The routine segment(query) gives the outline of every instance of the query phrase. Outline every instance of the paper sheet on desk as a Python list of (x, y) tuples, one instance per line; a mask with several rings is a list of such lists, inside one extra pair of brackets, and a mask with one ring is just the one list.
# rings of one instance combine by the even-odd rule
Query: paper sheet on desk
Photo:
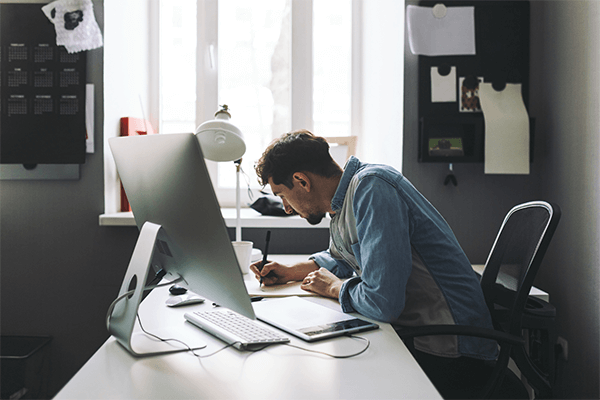
[(529, 118), (521, 95), (521, 84), (507, 84), (504, 90), (499, 92), (494, 89), (491, 83), (481, 83), (479, 93), (480, 101), (485, 123), (485, 154), (484, 169), (486, 174), (529, 174), (530, 149), (529, 128)]
[(474, 7), (447, 7), (445, 16), (441, 19), (434, 16), (431, 7), (424, 7), (409, 5), (407, 9), (407, 21), (410, 49), (413, 54), (431, 56), (454, 55), (476, 55), (475, 44), (475, 34)]
[(300, 287), (301, 282), (291, 282), (286, 284), (270, 286), (261, 286), (258, 280), (251, 278), (245, 280), (246, 287), (249, 295), (252, 296), (275, 297), (298, 296), (317, 296), (317, 294), (303, 290)]

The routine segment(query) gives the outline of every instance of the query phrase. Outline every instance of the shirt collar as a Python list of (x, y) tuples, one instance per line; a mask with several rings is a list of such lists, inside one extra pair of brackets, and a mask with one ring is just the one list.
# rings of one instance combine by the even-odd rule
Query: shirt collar
[(353, 176), (354, 176), (360, 165), (360, 160), (354, 156), (351, 156), (344, 167), (344, 171), (337, 188), (333, 198), (331, 202), (331, 207), (334, 212), (341, 210), (348, 187)]

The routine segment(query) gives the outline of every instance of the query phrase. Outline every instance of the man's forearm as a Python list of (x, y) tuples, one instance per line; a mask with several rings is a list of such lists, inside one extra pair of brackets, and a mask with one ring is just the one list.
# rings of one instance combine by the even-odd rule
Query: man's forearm
[(295, 264), (292, 266), (293, 270), (293, 279), (290, 280), (298, 281), (302, 281), (309, 273), (319, 269), (320, 268), (317, 263), (313, 260), (309, 260)]

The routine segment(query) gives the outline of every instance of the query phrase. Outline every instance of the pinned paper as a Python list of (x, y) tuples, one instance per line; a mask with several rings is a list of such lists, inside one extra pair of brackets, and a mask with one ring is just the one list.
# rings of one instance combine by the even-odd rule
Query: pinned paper
[(444, 8), (445, 14), (434, 8), (409, 5), (407, 9), (407, 23), (410, 49), (413, 54), (431, 56), (456, 55), (475, 55), (475, 32), (474, 7), (450, 7)]
[(444, 66), (446, 67), (431, 67), (431, 102), (456, 102), (456, 67)]
[(85, 108), (86, 130), (86, 153), (94, 153), (95, 149), (94, 148), (94, 84), (86, 84), (86, 104)]
[(97, 48), (103, 46), (102, 36), (94, 15), (92, 0), (57, 0), (42, 7), (42, 10), (47, 17), (55, 26), (57, 46), (64, 45), (68, 53), (74, 53)]
[(499, 92), (493, 88), (491, 83), (481, 83), (479, 93), (485, 124), (485, 154), (484, 169), (486, 174), (529, 174), (530, 168), (530, 153), (529, 118), (521, 95), (521, 84), (507, 84), (504, 90)]

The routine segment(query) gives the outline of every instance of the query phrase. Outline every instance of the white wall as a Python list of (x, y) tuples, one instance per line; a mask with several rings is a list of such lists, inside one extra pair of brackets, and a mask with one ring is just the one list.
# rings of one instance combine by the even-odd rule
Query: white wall
[[(156, 33), (155, 25), (151, 22), (156, 16), (157, 1), (143, 0), (105, 0), (104, 5), (105, 19), (104, 40), (104, 136), (106, 156), (105, 161), (105, 209), (107, 213), (118, 212), (120, 204), (116, 169), (107, 142), (108, 138), (119, 136), (120, 122), (121, 117), (147, 118), (156, 130), (158, 126), (158, 95), (152, 91), (158, 89), (158, 73), (156, 55), (150, 51), (150, 41)], [(150, 101), (151, 97), (157, 101)]]
[(404, 74), (404, 2), (395, 0), (362, 0), (363, 31), (362, 44), (363, 53), (362, 74), (363, 111), (362, 120), (362, 135), (359, 142), (358, 156), (364, 161), (389, 164), (400, 170), (402, 169), (403, 94)]

